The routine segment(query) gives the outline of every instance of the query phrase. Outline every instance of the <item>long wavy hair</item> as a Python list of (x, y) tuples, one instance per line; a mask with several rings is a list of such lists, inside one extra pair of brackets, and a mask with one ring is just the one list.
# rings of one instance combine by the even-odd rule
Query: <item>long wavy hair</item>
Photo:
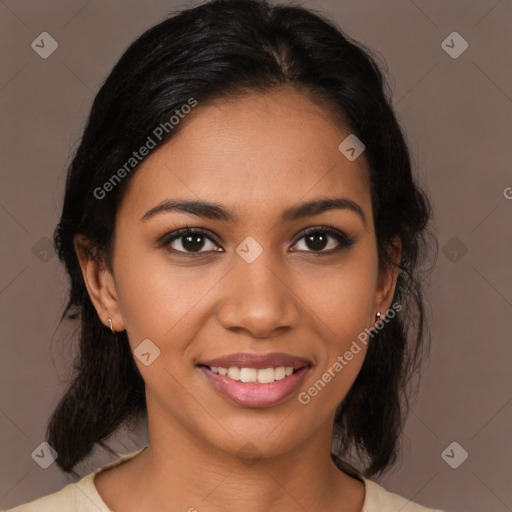
[[(84, 235), (91, 243), (93, 256), (109, 265), (117, 207), (136, 166), (101, 199), (97, 191), (146, 143), (157, 127), (165, 123), (193, 97), (201, 107), (210, 101), (257, 92), (265, 93), (281, 86), (290, 86), (323, 103), (365, 146), (380, 268), (395, 264), (390, 257), (395, 235), (402, 241), (402, 252), (394, 299), (403, 306), (399, 314), (372, 337), (361, 371), (336, 411), (333, 435), (339, 442), (332, 454), (334, 459), (356, 451), (366, 477), (383, 472), (396, 462), (401, 434), (410, 407), (411, 377), (419, 374), (422, 361), (430, 347), (423, 274), (419, 265), (423, 259), (437, 259), (437, 242), (429, 229), (432, 207), (427, 194), (414, 181), (408, 144), (391, 106), (391, 95), (375, 56), (367, 48), (346, 36), (334, 21), (320, 13), (294, 5), (270, 5), (264, 0), (215, 0), (179, 11), (145, 32), (129, 46), (96, 94), (81, 140), (68, 169), (62, 214), (54, 235), (54, 245), (70, 279), (70, 296), (61, 319), (70, 318), (80, 322), (78, 350), (66, 390), (48, 422), (46, 439), (59, 455), (56, 462), (63, 472), (79, 475), (72, 469), (89, 455), (96, 444), (114, 454), (105, 441), (120, 429), (146, 417), (145, 384), (135, 363), (125, 331), (115, 335), (101, 323), (86, 290), (73, 243), (76, 234)], [(186, 123), (186, 118), (157, 142), (157, 147), (174, 137)], [(436, 253), (428, 254), (431, 240)]]

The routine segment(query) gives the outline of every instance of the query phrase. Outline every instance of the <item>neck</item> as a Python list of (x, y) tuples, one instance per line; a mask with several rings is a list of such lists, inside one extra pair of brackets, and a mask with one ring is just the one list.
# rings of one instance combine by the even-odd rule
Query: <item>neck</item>
[(192, 433), (175, 425), (162, 428), (162, 423), (154, 424), (148, 419), (149, 447), (133, 461), (137, 462), (136, 481), (132, 490), (134, 495), (140, 497), (136, 509), (140, 511), (173, 509), (192, 512), (206, 510), (213, 512), (240, 509), (249, 512), (261, 512), (313, 510), (360, 512), (364, 499), (364, 485), (338, 468), (331, 459), (332, 424), (327, 424), (302, 444), (282, 453), (264, 457), (254, 445), (247, 444), (243, 449), (234, 453), (214, 447)]

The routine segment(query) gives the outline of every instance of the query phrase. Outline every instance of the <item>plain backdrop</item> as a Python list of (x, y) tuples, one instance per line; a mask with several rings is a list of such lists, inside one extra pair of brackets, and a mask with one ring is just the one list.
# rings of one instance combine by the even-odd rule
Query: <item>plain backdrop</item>
[[(512, 144), (511, 1), (372, 0), (310, 0), (302, 4), (333, 16), (346, 33), (369, 47), (386, 62), (395, 107), (414, 156), (416, 173), (434, 202), (440, 250), (429, 293), (432, 310), (432, 347), (430, 360), (423, 370), (421, 389), (408, 418), (400, 468), (377, 480), (387, 488), (422, 504), (457, 512), (506, 512), (512, 510), (512, 446), (510, 440), (512, 412), (511, 344), (512, 322), (511, 226), (512, 214)], [(117, 0), (0, 0), (0, 235), (0, 380), (0, 508), (6, 509), (61, 489), (71, 481), (53, 464), (46, 470), (34, 462), (31, 454), (44, 440), (45, 424), (62, 393), (73, 355), (71, 323), (58, 324), (67, 295), (67, 280), (49, 242), (60, 213), (66, 167), (76, 146), (95, 93), (123, 51), (137, 36), (178, 8), (194, 5), (190, 2)], [(146, 442), (143, 424), (136, 436), (121, 432), (110, 444), (119, 453), (130, 453)], [(58, 44), (57, 50), (45, 60), (31, 46), (42, 32), (48, 32)], [(82, 476), (114, 459), (99, 448), (79, 469)], [(454, 470), (447, 462), (446, 454), (460, 461), (465, 451), (468, 458)]]

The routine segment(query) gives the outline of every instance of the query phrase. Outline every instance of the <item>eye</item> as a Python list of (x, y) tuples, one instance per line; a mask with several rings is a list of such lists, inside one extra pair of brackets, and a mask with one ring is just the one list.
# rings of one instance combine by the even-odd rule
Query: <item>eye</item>
[[(212, 241), (216, 238), (207, 231), (200, 228), (187, 228), (189, 227), (164, 235), (159, 241), (160, 245), (166, 248), (171, 252), (192, 255), (196, 253), (215, 251), (220, 251)], [(208, 241), (213, 247), (208, 248)], [(206, 250), (201, 250), (206, 246)]]
[[(306, 252), (310, 252), (327, 255), (339, 252), (344, 249), (348, 248), (355, 244), (355, 240), (344, 233), (330, 226), (319, 226), (307, 229), (298, 241), (299, 242), (303, 239), (305, 240)], [(338, 242), (330, 245), (329, 250), (325, 250), (329, 238), (336, 240)], [(312, 250), (307, 250), (308, 247)]]
[[(216, 236), (201, 228), (191, 228), (187, 227), (167, 234), (159, 239), (159, 245), (174, 253), (194, 256), (199, 254), (213, 251), (218, 252), (224, 252), (217, 245), (219, 242)], [(329, 255), (350, 247), (355, 244), (355, 240), (341, 231), (330, 226), (318, 226), (306, 229), (303, 233), (301, 237), (295, 242), (294, 246), (304, 239), (307, 252)], [(331, 243), (329, 248), (328, 239), (336, 241), (338, 243)], [(327, 246), (329, 250), (324, 250)]]

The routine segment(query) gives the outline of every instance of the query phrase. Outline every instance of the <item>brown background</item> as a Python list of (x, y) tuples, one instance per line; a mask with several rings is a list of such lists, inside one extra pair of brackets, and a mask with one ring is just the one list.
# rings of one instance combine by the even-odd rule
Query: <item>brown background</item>
[[(512, 5), (510, 1), (312, 0), (303, 5), (332, 14), (345, 32), (381, 54), (387, 63), (397, 111), (406, 131), (422, 181), (434, 201), (440, 251), (431, 286), (433, 344), (430, 361), (424, 370), (421, 390), (408, 420), (401, 468), (378, 480), (384, 486), (417, 502), (456, 512), (504, 512), (512, 510), (512, 448), (510, 437), (512, 422), (512, 381), (510, 369), (512, 350), (512, 245), (510, 236), (512, 197), (511, 152), (512, 74), (510, 70)], [(0, 366), (0, 507), (6, 509), (60, 489), (70, 481), (53, 464), (44, 471), (30, 456), (43, 439), (46, 420), (59, 399), (72, 354), (69, 336), (73, 326), (57, 324), (67, 295), (65, 277), (54, 253), (45, 250), (60, 213), (66, 165), (79, 138), (94, 94), (128, 44), (144, 31), (178, 7), (191, 6), (192, 2), (96, 0), (0, 0), (0, 106), (2, 123), (0, 145), (1, 178), (0, 197), (0, 315), (1, 349)], [(47, 59), (42, 59), (30, 45), (45, 30), (57, 40), (60, 47)], [(440, 455), (455, 440), (470, 454), (461, 466), (453, 470)], [(470, 44), (458, 59), (451, 58), (440, 45), (455, 30)], [(110, 446), (125, 454), (144, 444), (146, 434), (142, 425), (139, 437), (120, 435)], [(80, 469), (82, 476), (113, 459), (99, 449)]]

